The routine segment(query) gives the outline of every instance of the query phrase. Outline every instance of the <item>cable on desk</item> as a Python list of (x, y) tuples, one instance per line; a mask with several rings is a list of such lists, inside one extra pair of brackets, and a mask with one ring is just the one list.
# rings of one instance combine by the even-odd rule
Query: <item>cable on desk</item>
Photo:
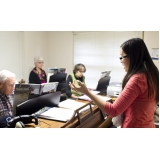
[(51, 128), (51, 125), (43, 121), (39, 120), (37, 121), (40, 122), (39, 125), (40, 126), (42, 125), (40, 124), (41, 122), (46, 124), (50, 127), (48, 128)]

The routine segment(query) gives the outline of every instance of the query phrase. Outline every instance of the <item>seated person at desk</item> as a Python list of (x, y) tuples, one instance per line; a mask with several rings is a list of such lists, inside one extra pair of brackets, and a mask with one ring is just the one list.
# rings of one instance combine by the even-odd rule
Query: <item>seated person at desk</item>
[(13, 106), (13, 96), (15, 81), (15, 77), (16, 77), (14, 73), (11, 72), (6, 70), (2, 70), (1, 72), (0, 70), (0, 117), (3, 116), (12, 116), (13, 112), (12, 114)]
[(123, 117), (119, 121), (121, 128), (155, 128), (154, 119), (154, 114), (156, 106), (159, 102), (159, 72), (152, 60), (148, 50), (143, 40), (139, 38), (133, 38), (123, 43), (120, 47), (120, 61), (124, 67), (126, 74), (123, 80), (122, 85), (122, 92), (118, 97), (113, 104), (102, 100), (96, 95), (92, 94), (87, 88), (86, 85), (79, 81), (79, 87), (75, 86), (74, 84), (70, 84), (71, 88), (78, 92), (84, 93), (93, 100), (98, 107), (107, 114), (112, 117), (120, 116)]
[(86, 69), (86, 67), (82, 64), (76, 64), (73, 70), (73, 73), (68, 76), (66, 83), (66, 94), (68, 98), (79, 98), (77, 97), (82, 95), (82, 94), (71, 89), (69, 85), (69, 83), (71, 83), (75, 82), (75, 85), (79, 85), (78, 84), (76, 80), (78, 80), (84, 83), (85, 83), (85, 76), (82, 74), (85, 73)]
[(47, 81), (47, 77), (45, 71), (42, 69), (43, 65), (44, 62), (42, 57), (35, 57), (34, 60), (35, 68), (32, 68), (34, 69), (30, 72), (29, 79), (29, 83), (38, 84), (46, 83)]

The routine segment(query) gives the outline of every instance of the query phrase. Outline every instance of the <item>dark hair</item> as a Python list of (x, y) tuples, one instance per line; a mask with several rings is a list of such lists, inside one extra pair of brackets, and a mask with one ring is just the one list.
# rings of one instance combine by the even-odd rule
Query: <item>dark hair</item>
[[(156, 101), (158, 104), (159, 100), (159, 71), (153, 62), (150, 55), (148, 50), (143, 40), (139, 38), (133, 38), (131, 39), (126, 41), (120, 46), (127, 56), (128, 55), (130, 58), (130, 63), (128, 71), (125, 76), (122, 83), (122, 87), (123, 89), (131, 76), (137, 73), (144, 73), (146, 76), (148, 88), (148, 97), (150, 97), (154, 95), (155, 92), (156, 96)], [(153, 87), (154, 85), (154, 89)]]
[(76, 64), (73, 70), (74, 75), (76, 72), (82, 70), (83, 68), (85, 73), (86, 72), (86, 68), (83, 64), (79, 63), (80, 64)]

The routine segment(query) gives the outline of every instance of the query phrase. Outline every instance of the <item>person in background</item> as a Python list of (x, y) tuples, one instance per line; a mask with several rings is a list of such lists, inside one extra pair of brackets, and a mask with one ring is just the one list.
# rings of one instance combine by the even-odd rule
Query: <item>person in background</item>
[(66, 94), (68, 98), (79, 98), (77, 97), (82, 95), (82, 94), (78, 92), (71, 89), (69, 85), (70, 81), (71, 83), (75, 82), (75, 85), (78, 85), (77, 81), (74, 80), (78, 80), (84, 83), (85, 85), (85, 76), (82, 74), (86, 72), (86, 68), (83, 64), (79, 63), (80, 64), (76, 64), (74, 67), (72, 75), (71, 73), (67, 78), (66, 85)]
[(44, 62), (42, 57), (37, 56), (37, 57), (34, 58), (34, 62), (35, 66), (31, 72), (30, 71), (29, 78), (29, 83), (38, 84), (46, 83), (47, 81), (47, 77), (45, 71), (42, 69), (43, 65)]
[(12, 116), (13, 108), (13, 97), (14, 97), (13, 95), (16, 78), (15, 74), (7, 70), (3, 70), (1, 71), (0, 72), (0, 116)]
[(150, 55), (148, 50), (143, 40), (139, 38), (133, 38), (123, 43), (120, 47), (120, 61), (124, 67), (126, 74), (124, 77), (122, 84), (122, 92), (118, 97), (113, 104), (102, 100), (97, 97), (97, 95), (93, 95), (87, 88), (85, 84), (79, 81), (79, 87), (72, 83), (70, 83), (71, 88), (78, 92), (84, 93), (92, 99), (96, 103), (99, 108), (111, 117), (115, 117), (121, 114), (123, 115), (121, 126), (123, 128), (155, 128), (154, 119), (154, 114), (156, 106), (159, 102), (159, 71), (153, 62)]

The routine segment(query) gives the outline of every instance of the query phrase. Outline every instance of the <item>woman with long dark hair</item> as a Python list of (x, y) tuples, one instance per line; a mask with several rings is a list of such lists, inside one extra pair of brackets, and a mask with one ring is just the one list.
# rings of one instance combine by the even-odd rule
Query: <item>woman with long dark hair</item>
[(154, 113), (156, 105), (159, 101), (159, 71), (153, 62), (146, 46), (143, 40), (139, 38), (133, 38), (123, 43), (120, 47), (120, 56), (121, 54), (120, 60), (123, 66), (126, 73), (122, 83), (122, 91), (121, 93), (113, 104), (104, 101), (100, 99), (95, 95), (92, 94), (82, 82), (78, 82), (80, 87), (76, 87), (73, 83), (69, 85), (75, 90), (83, 93), (90, 97), (100, 109), (110, 116), (115, 117), (123, 113), (122, 125), (120, 126), (123, 128), (155, 128), (154, 121)]

